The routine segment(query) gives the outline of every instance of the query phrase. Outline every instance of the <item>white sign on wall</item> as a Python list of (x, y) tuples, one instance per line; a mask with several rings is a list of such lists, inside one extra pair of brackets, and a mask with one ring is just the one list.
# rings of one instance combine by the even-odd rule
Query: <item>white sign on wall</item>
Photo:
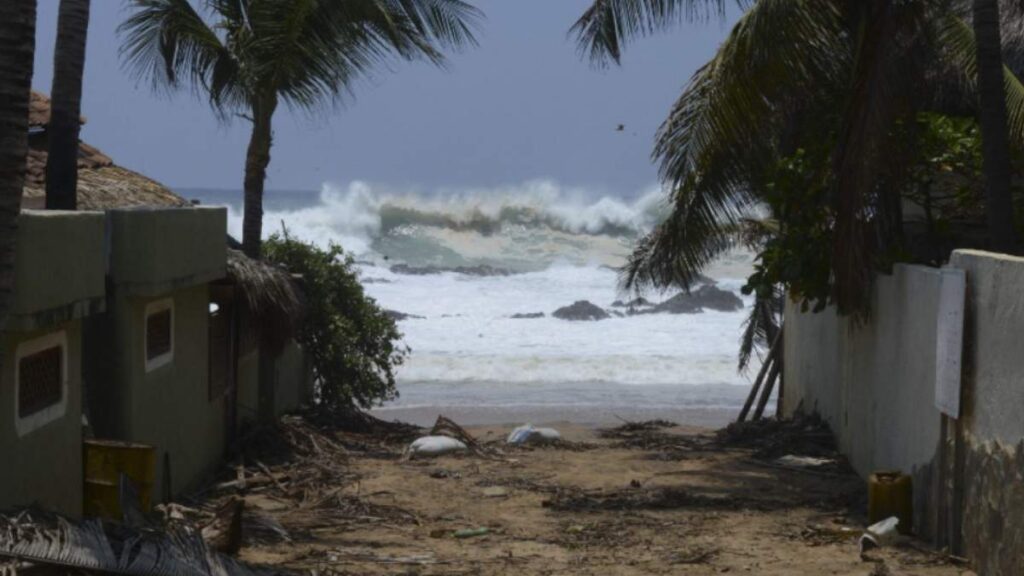
[(964, 270), (947, 268), (941, 270), (940, 279), (937, 327), (936, 376), (935, 405), (940, 411), (953, 418), (959, 418), (960, 408), (964, 320), (964, 313), (966, 294), (966, 275)]

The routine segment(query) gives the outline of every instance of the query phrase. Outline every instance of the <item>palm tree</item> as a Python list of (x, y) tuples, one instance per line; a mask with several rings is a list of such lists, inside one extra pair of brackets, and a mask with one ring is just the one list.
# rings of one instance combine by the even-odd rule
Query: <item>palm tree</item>
[(988, 220), (995, 248), (1001, 251), (1010, 252), (1016, 249), (1017, 237), (1014, 229), (1012, 200), (1010, 193), (1011, 167), (1007, 125), (1007, 113), (1005, 100), (999, 8), (998, 0), (973, 0), (973, 27), (977, 45), (978, 88), (980, 104), (979, 117), (982, 135), (985, 184), (987, 194)]
[(14, 259), (18, 217), (20, 210), (27, 159), (29, 105), (35, 43), (36, 0), (11, 0), (0, 2), (0, 326), (6, 323), (10, 307), (14, 283)]
[(82, 84), (90, 6), (90, 0), (60, 0), (51, 99), (51, 117), (48, 132), (48, 153), (46, 169), (46, 208), (51, 209), (75, 210), (77, 206), (77, 163), (78, 159)]
[(245, 209), (243, 229), (243, 250), (251, 257), (260, 258), (263, 189), (272, 143), (272, 119), (280, 103), (308, 112), (325, 106), (351, 91), (353, 81), (392, 56), (407, 60), (424, 59), (438, 65), (445, 63), (442, 49), (456, 49), (475, 43), (473, 29), (482, 13), (460, 0), (202, 0), (198, 11), (186, 0), (130, 0), (133, 12), (120, 28), (126, 35), (122, 56), (136, 75), (150, 80), (156, 88), (176, 88), (184, 84), (206, 95), (210, 104), (223, 120), (238, 114), (252, 123), (244, 176)]
[[(672, 216), (638, 245), (626, 269), (626, 286), (690, 286), (704, 266), (734, 245), (734, 231), (750, 207), (759, 203), (758, 183), (767, 166), (790, 153), (810, 129), (816, 141), (830, 142), (834, 228), (832, 256), (833, 298), (843, 313), (863, 312), (876, 260), (899, 239), (899, 200), (894, 191), (913, 148), (913, 133), (896, 128), (933, 104), (944, 90), (935, 90), (937, 83), (974, 85), (978, 70), (973, 32), (961, 19), (965, 0), (930, 0), (919, 2), (820, 0), (758, 0), (743, 14), (713, 59), (695, 73), (657, 135), (654, 156), (673, 205)], [(689, 19), (722, 13), (723, 0), (596, 0), (574, 27), (581, 51), (601, 65), (619, 61), (622, 43)], [(1011, 109), (1009, 128), (1015, 142), (1024, 142), (1024, 89), (1014, 75), (1004, 68), (1005, 97)]]

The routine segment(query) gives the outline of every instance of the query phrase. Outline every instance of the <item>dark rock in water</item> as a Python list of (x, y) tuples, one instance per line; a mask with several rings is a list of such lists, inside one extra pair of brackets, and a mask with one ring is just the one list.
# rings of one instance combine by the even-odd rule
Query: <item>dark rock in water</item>
[(700, 304), (694, 297), (695, 292), (690, 294), (683, 292), (669, 299), (650, 308), (632, 311), (636, 314), (656, 314), (660, 313), (679, 314), (697, 314), (703, 312), (703, 308)]
[(509, 317), (515, 319), (537, 319), (546, 317), (545, 313), (541, 312), (535, 313), (525, 313), (515, 314)]
[(423, 266), (413, 266), (405, 264), (397, 264), (390, 268), (391, 272), (398, 274), (409, 275), (431, 275), (449, 272), (457, 273), (472, 276), (508, 276), (514, 273), (510, 270), (494, 267), (486, 264), (471, 266), (444, 267), (431, 265)]
[(698, 301), (703, 308), (717, 311), (728, 312), (738, 311), (744, 309), (744, 303), (737, 295), (730, 291), (718, 288), (714, 285), (706, 285), (691, 294), (698, 300)]
[(649, 309), (635, 312), (638, 314), (657, 313), (684, 314), (692, 314), (699, 313), (706, 309), (727, 312), (741, 310), (744, 305), (742, 300), (730, 291), (720, 289), (713, 285), (706, 285), (688, 294), (683, 292)]
[(385, 278), (361, 278), (360, 281), (363, 284), (389, 284), (393, 283), (393, 281)]
[(611, 306), (616, 307), (637, 308), (644, 307), (653, 306), (654, 304), (642, 297), (638, 297), (628, 302), (624, 302), (620, 300), (613, 302)]
[(554, 317), (565, 320), (580, 321), (590, 321), (606, 319), (610, 317), (608, 313), (601, 308), (588, 301), (576, 301), (573, 305), (560, 308), (552, 313)]
[(385, 314), (386, 314), (391, 318), (396, 321), (400, 321), (410, 319), (424, 319), (424, 317), (410, 314), (403, 313), (398, 311), (390, 310), (385, 310)]

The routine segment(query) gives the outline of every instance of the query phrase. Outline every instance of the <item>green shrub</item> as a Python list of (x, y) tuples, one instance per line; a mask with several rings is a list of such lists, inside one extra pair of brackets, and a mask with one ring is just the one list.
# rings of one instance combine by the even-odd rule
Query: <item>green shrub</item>
[(402, 335), (393, 319), (371, 298), (366, 295), (354, 267), (353, 259), (333, 242), (326, 250), (291, 238), (286, 232), (272, 236), (263, 246), (265, 260), (282, 266), (292, 273), (300, 275), (305, 298), (306, 312), (297, 339), (311, 356), (320, 406), (329, 409), (367, 408), (398, 396), (395, 384), (395, 369), (404, 362), (410, 349), (401, 344)]

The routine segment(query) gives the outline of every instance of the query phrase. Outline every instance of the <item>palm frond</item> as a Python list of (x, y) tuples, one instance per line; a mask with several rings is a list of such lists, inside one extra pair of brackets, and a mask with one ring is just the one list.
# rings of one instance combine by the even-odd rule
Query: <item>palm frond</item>
[(666, 221), (639, 244), (626, 267), (623, 281), (629, 289), (648, 285), (689, 287), (708, 263), (735, 245), (735, 234), (743, 217), (758, 200), (752, 191), (751, 182), (776, 155), (775, 149), (786, 118), (785, 109), (793, 95), (839, 82), (849, 57), (841, 33), (840, 13), (830, 0), (760, 0), (740, 19), (713, 59), (697, 71), (659, 131), (654, 156), (659, 162), (662, 181), (671, 191), (672, 213)]
[[(575, 35), (580, 53), (599, 66), (620, 62), (624, 44), (638, 37), (643, 37), (686, 21), (705, 20), (714, 16), (725, 18), (726, 0), (595, 0), (570, 30), (570, 34)], [(744, 9), (750, 2), (746, 0), (735, 0)]]
[(743, 325), (743, 330), (740, 341), (738, 368), (741, 373), (745, 372), (749, 369), (751, 361), (757, 356), (764, 360), (770, 346), (781, 329), (785, 294), (784, 288), (776, 285), (770, 294), (757, 294), (748, 316)]
[(443, 49), (457, 49), (477, 43), (474, 32), (481, 16), (479, 11), (460, 0), (351, 0), (344, 2), (326, 2), (314, 0), (292, 0), (285, 2), (263, 4), (250, 18), (258, 26), (255, 31), (257, 40), (249, 57), (263, 82), (276, 87), (287, 102), (294, 107), (312, 109), (327, 101), (333, 101), (349, 91), (355, 79), (366, 74), (392, 57), (410, 60), (422, 58), (441, 66), (445, 61)]
[[(977, 51), (973, 27), (956, 14), (946, 14), (933, 20), (933, 32), (939, 45), (940, 53), (961, 76), (961, 80), (972, 94), (976, 94), (977, 74)], [(1004, 66), (1005, 90), (1007, 103), (1008, 125), (1011, 144), (1019, 150), (1024, 150), (1024, 85), (1017, 76), (1008, 66)]]
[(0, 557), (31, 562), (69, 571), (73, 569), (129, 576), (269, 576), (281, 573), (277, 570), (253, 568), (219, 554), (209, 547), (198, 532), (181, 526), (169, 526), (165, 532), (136, 531), (126, 527), (105, 524), (95, 519), (74, 522), (51, 514), (26, 511), (12, 516), (0, 515)]
[(245, 100), (245, 91), (240, 87), (238, 63), (216, 32), (193, 7), (188, 0), (132, 0), (130, 5), (135, 10), (117, 30), (126, 37), (120, 52), (123, 63), (130, 72), (138, 77), (149, 80), (154, 89), (176, 89), (184, 84), (196, 91), (205, 90), (216, 109), (237, 104)]

